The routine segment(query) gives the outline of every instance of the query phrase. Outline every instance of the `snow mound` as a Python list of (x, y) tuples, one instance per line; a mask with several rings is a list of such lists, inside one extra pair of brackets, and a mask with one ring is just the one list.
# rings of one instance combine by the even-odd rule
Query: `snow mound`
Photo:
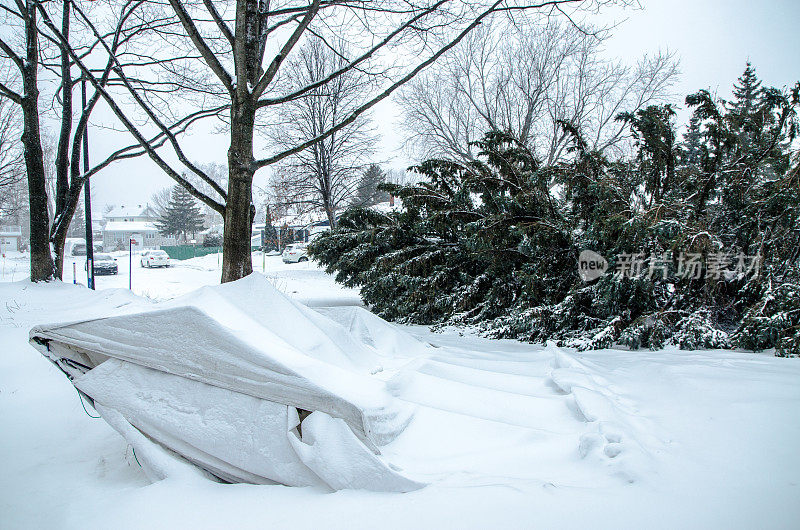
[(288, 297), (274, 287), (272, 283), (262, 275), (254, 273), (238, 281), (215, 286), (202, 287), (196, 291), (162, 304), (163, 307), (193, 306), (202, 310), (229, 329), (236, 332), (239, 338), (255, 345), (262, 345), (276, 337), (312, 358), (363, 373), (372, 373), (381, 368), (381, 363), (376, 351), (368, 347), (344, 327), (331, 319)]
[(652, 462), (648, 453), (638, 439), (642, 433), (648, 431), (648, 426), (644, 426), (629, 401), (617, 394), (615, 387), (579, 360), (565, 351), (549, 343), (546, 348), (553, 354), (553, 368), (550, 373), (550, 378), (554, 385), (571, 397), (574, 409), (587, 424), (589, 429), (579, 437), (578, 451), (581, 458), (600, 461), (616, 468), (617, 473), (630, 483), (646, 473)]
[[(412, 417), (412, 407), (390, 396), (384, 382), (369, 375), (380, 368), (378, 352), (334, 321), (285, 297), (260, 275), (252, 275), (242, 280), (217, 287), (208, 287), (142, 312), (75, 322), (35, 326), (30, 332), (30, 342), (68, 375), (78, 389), (88, 397), (107, 421), (132, 444), (147, 445), (137, 434), (227, 482), (278, 483), (301, 486), (371, 487), (386, 491), (406, 491), (420, 486), (414, 481), (403, 482), (395, 470), (378, 457), (381, 447), (399, 436)], [(299, 413), (320, 413), (340, 422), (353, 440), (347, 441), (339, 428), (325, 430), (337, 434), (329, 440), (309, 429), (310, 442), (303, 438)], [(369, 470), (368, 478), (356, 476), (346, 481), (326, 480), (313, 466), (327, 469)], [(150, 448), (146, 451), (155, 456), (150, 475), (159, 478), (175, 465), (163, 463), (163, 452)], [(337, 459), (337, 465), (327, 463), (327, 458)]]
[(381, 354), (394, 358), (408, 358), (428, 355), (432, 353), (433, 348), (394, 326), (362, 307), (356, 306), (335, 306), (333, 307), (315, 307), (314, 310), (336, 322), (362, 343), (372, 347)]

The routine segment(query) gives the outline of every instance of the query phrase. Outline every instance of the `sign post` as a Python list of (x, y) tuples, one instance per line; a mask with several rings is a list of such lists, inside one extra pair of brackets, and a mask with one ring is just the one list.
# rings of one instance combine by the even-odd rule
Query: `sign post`
[[(95, 279), (93, 267), (93, 256), (94, 248), (92, 226), (92, 221), (90, 191), (90, 182), (88, 177), (84, 184), (84, 192), (85, 204), (84, 208), (86, 245), (87, 253), (87, 262), (86, 266), (87, 274), (87, 287), (94, 290), (95, 288)], [(84, 172), (88, 173), (89, 169), (88, 136), (88, 124), (84, 127), (82, 144), (83, 151), (82, 155)], [(83, 108), (87, 108), (85, 76), (81, 79), (82, 93), (82, 102)]]

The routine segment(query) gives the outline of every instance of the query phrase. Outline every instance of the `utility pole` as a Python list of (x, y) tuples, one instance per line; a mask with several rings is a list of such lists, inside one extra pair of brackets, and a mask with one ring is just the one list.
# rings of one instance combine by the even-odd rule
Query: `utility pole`
[[(91, 289), (95, 290), (95, 281), (93, 267), (93, 243), (92, 220), (91, 209), (90, 184), (88, 176), (84, 184), (85, 212), (85, 233), (87, 257), (87, 286)], [(88, 135), (88, 121), (83, 133), (83, 140), (82, 144), (83, 150), (82, 156), (83, 160), (84, 172), (88, 174), (89, 168)], [(81, 82), (82, 90), (82, 108), (85, 108), (87, 103), (85, 76), (82, 76)]]

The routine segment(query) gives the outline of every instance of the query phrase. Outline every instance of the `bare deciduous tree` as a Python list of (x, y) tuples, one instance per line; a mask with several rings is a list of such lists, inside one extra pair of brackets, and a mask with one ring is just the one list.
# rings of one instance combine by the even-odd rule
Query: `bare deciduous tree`
[[(209, 183), (215, 191), (209, 195), (197, 189), (161, 154), (110, 91), (73, 50), (68, 50), (70, 57), (144, 151), (168, 175), (189, 190), (191, 194), (225, 217), (222, 282), (234, 280), (251, 273), (250, 230), (254, 215), (252, 196), (254, 173), (309, 148), (344, 129), (463, 40), (475, 28), (496, 14), (514, 13), (516, 20), (525, 19), (527, 11), (556, 15), (569, 10), (596, 8), (607, 0), (551, 0), (547, 1), (471, 0), (430, 0), (420, 3), (403, 0), (375, 2), (368, 0), (292, 0), (276, 5), (266, 0), (237, 0), (234, 5), (225, 2), (168, 0), (169, 6), (155, 1), (139, 4), (155, 13), (142, 18), (159, 27), (166, 42), (191, 51), (184, 62), (172, 62), (170, 69), (187, 77), (178, 77), (181, 87), (195, 90), (199, 112), (217, 115), (224, 110), (229, 137), (227, 190), (218, 186), (187, 156), (163, 116), (164, 110), (136, 68), (135, 75), (114, 57), (113, 41), (92, 25), (83, 10), (75, 8), (79, 19), (90, 28), (98, 43), (95, 49), (107, 52), (118, 87), (134, 102), (169, 145), (186, 171)], [(326, 87), (353, 69), (377, 82), (372, 97), (314, 137), (257, 157), (254, 132), (258, 111), (279, 110), (298, 99), (312, 97), (314, 89)], [(283, 67), (293, 50), (313, 35), (327, 43), (334, 37), (347, 42), (351, 53), (343, 57), (344, 66), (324, 78), (294, 90), (283, 83)], [(52, 39), (64, 49), (69, 49), (67, 38), (42, 8), (40, 14)], [(205, 82), (194, 82), (198, 75)]]
[(149, 205), (152, 209), (156, 217), (160, 218), (164, 216), (170, 201), (172, 189), (171, 187), (166, 187), (151, 195)]
[(475, 154), (470, 144), (490, 130), (510, 132), (546, 162), (552, 163), (563, 157), (569, 138), (558, 122), (565, 122), (580, 129), (595, 149), (615, 148), (624, 138), (625, 128), (613, 118), (623, 110), (640, 108), (665, 99), (677, 73), (677, 65), (671, 53), (662, 53), (643, 58), (633, 66), (605, 59), (601, 49), (604, 32), (593, 32), (551, 19), (542, 24), (523, 28), (504, 21), (493, 27), (487, 24), (473, 32), (459, 48), (455, 49), (430, 70), (407, 85), (401, 92), (399, 101), (404, 110), (404, 124), (409, 136), (409, 146), (421, 157), (442, 157), (465, 161), (474, 160)]
[(16, 17), (18, 33), (17, 35), (20, 46), (16, 49), (4, 39), (0, 39), (0, 49), (3, 53), (3, 58), (11, 62), (18, 70), (19, 76), (13, 76), (0, 82), (0, 94), (21, 107), (23, 129), (22, 140), (28, 187), (30, 225), (31, 281), (49, 280), (53, 278), (53, 261), (49, 244), (49, 225), (47, 213), (47, 200), (44, 164), (40, 136), (39, 88), (38, 84), (39, 66), (39, 40), (37, 20), (37, 4), (31, 0), (15, 2), (16, 9), (3, 5), (5, 19)]
[[(19, 108), (13, 104), (10, 100), (0, 97), (0, 193), (4, 193), (9, 187), (17, 184), (24, 179), (24, 171), (23, 154), (18, 144), (19, 132)], [(0, 216), (4, 211), (0, 209)]]
[[(337, 211), (351, 202), (358, 189), (360, 176), (369, 156), (373, 154), (376, 140), (367, 115), (363, 114), (351, 123), (306, 149), (290, 156), (277, 165), (275, 178), (283, 181), (290, 203), (302, 210), (311, 210), (324, 212), (332, 228), (336, 226)], [(327, 84), (309, 91), (308, 96), (288, 103), (281, 111), (282, 126), (270, 127), (269, 134), (273, 144), (285, 149), (317, 137), (344, 119), (369, 98), (371, 82), (356, 70), (351, 70)], [(297, 58), (288, 64), (286, 74), (295, 90), (314, 83), (329, 76), (347, 64), (345, 59), (346, 47), (330, 48), (320, 39), (314, 37), (299, 52)]]
[[(152, 65), (153, 59), (136, 51), (135, 40), (153, 29), (151, 23), (144, 24), (133, 15), (141, 5), (140, 1), (113, 2), (100, 11), (105, 14), (102, 25), (91, 23), (82, 12), (79, 0), (67, 0), (57, 3), (40, 0), (7, 0), (0, 3), (0, 15), (6, 31), (0, 38), (0, 61), (5, 75), (0, 83), (0, 96), (18, 105), (22, 113), (22, 140), (28, 188), (31, 252), (31, 281), (38, 281), (61, 277), (65, 239), (85, 182), (91, 176), (116, 161), (146, 154), (143, 143), (153, 150), (163, 144), (168, 137), (163, 133), (118, 150), (93, 166), (81, 165), (81, 142), (91, 114), (102, 95), (108, 95), (107, 88), (121, 84), (116, 70), (121, 64), (134, 68)], [(44, 70), (57, 78), (60, 86), (53, 98), (55, 111), (60, 124), (54, 160), (54, 193), (48, 193), (48, 166), (43, 145), (44, 132), (41, 126), (41, 116), (44, 109), (40, 104), (40, 74)], [(72, 96), (81, 78), (87, 78), (94, 89), (76, 111)], [(167, 128), (172, 135), (180, 133), (198, 117), (190, 114)], [(74, 39), (72, 27), (77, 22), (81, 39)], [(96, 52), (104, 48), (109, 54), (103, 61)], [(163, 87), (150, 85), (150, 90), (157, 94)]]

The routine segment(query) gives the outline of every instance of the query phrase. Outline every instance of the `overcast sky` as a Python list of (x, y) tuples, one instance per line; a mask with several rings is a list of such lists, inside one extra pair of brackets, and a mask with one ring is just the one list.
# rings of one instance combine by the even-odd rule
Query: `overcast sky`
[[(607, 44), (607, 54), (633, 62), (644, 53), (667, 48), (678, 53), (682, 75), (675, 89), (675, 102), (682, 106), (685, 95), (701, 88), (709, 88), (725, 98), (729, 97), (731, 84), (742, 72), (748, 59), (753, 63), (765, 85), (788, 86), (800, 79), (800, 32), (797, 27), (800, 16), (800, 0), (642, 0), (643, 9), (606, 12), (602, 18), (602, 23), (620, 22)], [(95, 215), (100, 216), (104, 204), (137, 204), (147, 202), (154, 192), (173, 184), (149, 159), (143, 157), (111, 166), (93, 178), (92, 190)], [(397, 108), (389, 102), (379, 105), (375, 113), (376, 124), (382, 136), (378, 158), (389, 162), (387, 166), (402, 168), (409, 163), (400, 147)], [(185, 139), (187, 150), (201, 163), (214, 162), (225, 163), (227, 140), (224, 135), (213, 135), (207, 130), (197, 132)], [(98, 151), (91, 159), (98, 160), (109, 134), (101, 130), (92, 130), (91, 151)], [(262, 171), (257, 178), (257, 184), (265, 185), (268, 172)]]

